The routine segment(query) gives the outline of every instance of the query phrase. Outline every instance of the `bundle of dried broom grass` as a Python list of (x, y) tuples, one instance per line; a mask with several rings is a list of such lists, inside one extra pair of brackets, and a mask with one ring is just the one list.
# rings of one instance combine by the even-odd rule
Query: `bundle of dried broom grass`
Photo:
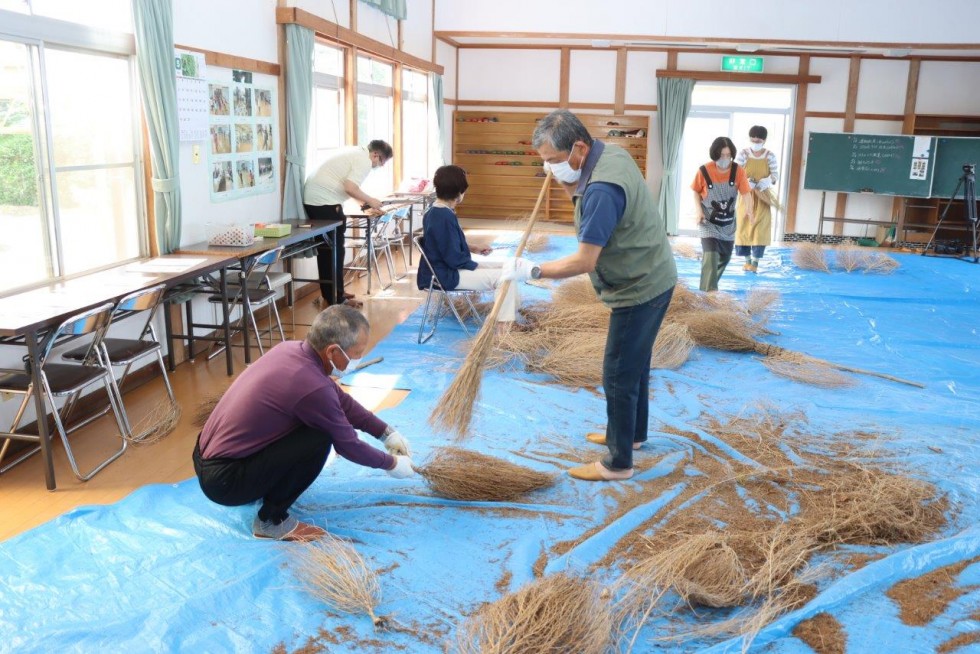
[(795, 265), (802, 269), (826, 272), (830, 272), (826, 251), (820, 245), (813, 243), (803, 243), (794, 247), (791, 259)]
[(887, 255), (879, 253), (873, 253), (868, 256), (864, 265), (864, 273), (892, 274), (900, 266), (899, 262), (893, 258)]
[(560, 307), (584, 304), (598, 304), (599, 300), (591, 281), (587, 275), (580, 275), (563, 281), (553, 290), (551, 304), (556, 307)]
[(513, 501), (532, 491), (551, 486), (555, 481), (555, 475), (541, 472), (492, 456), (456, 447), (442, 447), (425, 464), (415, 467), (416, 472), (422, 476), (435, 494), (451, 499), (465, 501)]
[(132, 442), (142, 444), (152, 444), (160, 441), (173, 432), (179, 423), (182, 413), (181, 406), (177, 404), (166, 403), (156, 405), (139, 419), (132, 427), (132, 435), (127, 438)]
[(788, 357), (781, 355), (771, 355), (761, 359), (762, 364), (773, 374), (795, 381), (824, 388), (843, 388), (853, 386), (857, 383), (853, 378), (825, 364), (814, 361), (799, 360), (798, 357)]
[(351, 544), (327, 533), (317, 541), (296, 545), (290, 548), (295, 564), (297, 576), (308, 593), (317, 599), (342, 612), (369, 616), (375, 628), (386, 628), (385, 618), (377, 615), (376, 609), (381, 600), (381, 588), (376, 574)]
[(654, 346), (651, 364), (653, 368), (674, 370), (680, 368), (689, 358), (695, 344), (688, 331), (686, 326), (678, 323), (663, 323), (658, 332)]
[(835, 261), (836, 265), (849, 273), (866, 265), (868, 254), (860, 248), (853, 246), (846, 246), (836, 250)]
[(543, 578), (482, 608), (457, 629), (456, 647), (459, 654), (522, 654), (539, 653), (568, 654), (603, 654), (610, 649), (614, 624), (609, 602), (602, 598), (602, 590), (592, 582), (559, 574)]
[(687, 241), (674, 241), (672, 244), (672, 250), (675, 255), (683, 258), (694, 259), (698, 258), (698, 253), (693, 244)]

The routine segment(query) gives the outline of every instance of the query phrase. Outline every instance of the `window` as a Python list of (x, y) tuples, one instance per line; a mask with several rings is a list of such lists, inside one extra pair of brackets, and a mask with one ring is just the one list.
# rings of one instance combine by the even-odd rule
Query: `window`
[(322, 160), (327, 150), (342, 146), (345, 140), (344, 59), (344, 50), (321, 43), (316, 43), (314, 47), (313, 98), (313, 119), (311, 123), (308, 162), (312, 165)]
[(402, 143), (403, 181), (430, 177), (429, 154), (430, 145), (429, 138), (433, 132), (430, 128), (429, 95), (428, 91), (429, 79), (427, 74), (405, 69), (402, 76)]
[[(392, 144), (393, 126), (393, 65), (365, 56), (357, 56), (357, 139), (359, 145), (367, 145), (370, 141), (379, 139)], [(373, 172), (366, 183), (366, 191), (377, 196), (383, 195), (393, 190), (393, 167), (390, 161), (383, 169)]]
[[(13, 27), (0, 41), (0, 225), (0, 258), (4, 263), (4, 275), (0, 276), (0, 293), (69, 275), (75, 275), (139, 257), (145, 249), (142, 168), (139, 158), (140, 142), (136, 127), (136, 108), (132, 52), (119, 52), (118, 43), (131, 43), (131, 37), (113, 36), (113, 46), (99, 51), (97, 34), (82, 25), (66, 28), (60, 22), (57, 29), (69, 44), (37, 36), (54, 23), (42, 15), (73, 3), (49, 0), (3, 1), (0, 20)], [(120, 13), (130, 18), (128, 0), (101, 0), (96, 15)], [(19, 20), (4, 21), (14, 4), (19, 4)]]

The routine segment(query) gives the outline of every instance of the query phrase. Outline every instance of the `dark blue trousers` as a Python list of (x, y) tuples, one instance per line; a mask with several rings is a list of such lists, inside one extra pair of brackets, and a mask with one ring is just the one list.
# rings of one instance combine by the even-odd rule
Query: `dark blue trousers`
[(607, 421), (606, 440), (609, 453), (601, 462), (610, 470), (621, 470), (632, 468), (633, 443), (647, 441), (649, 399), (648, 395), (652, 348), (673, 294), (673, 288), (643, 304), (613, 309), (606, 343), (603, 368), (603, 382), (607, 406)]

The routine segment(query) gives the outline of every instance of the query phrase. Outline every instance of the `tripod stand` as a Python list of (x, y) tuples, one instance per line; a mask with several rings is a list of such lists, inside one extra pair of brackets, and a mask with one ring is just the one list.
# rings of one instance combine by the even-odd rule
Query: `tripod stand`
[[(978, 226), (977, 203), (975, 189), (975, 164), (963, 164), (963, 170), (964, 174), (960, 177), (941, 214), (934, 231), (922, 254), (926, 257), (931, 247), (936, 255), (940, 253), (936, 251), (939, 245), (935, 243), (936, 236), (948, 214), (949, 210), (962, 185), (963, 188), (964, 216), (969, 225), (969, 229), (972, 236), (972, 253), (973, 263), (980, 263), (980, 252), (978, 252)], [(969, 256), (963, 255), (958, 257), (965, 260)], [(948, 254), (957, 254), (952, 251)]]

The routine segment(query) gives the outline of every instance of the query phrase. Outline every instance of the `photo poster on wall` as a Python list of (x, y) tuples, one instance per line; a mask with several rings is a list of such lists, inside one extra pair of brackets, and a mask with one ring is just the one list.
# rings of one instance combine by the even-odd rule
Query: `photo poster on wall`
[(213, 75), (208, 83), (208, 105), (209, 127), (208, 144), (209, 160), (208, 173), (211, 179), (210, 194), (212, 202), (232, 200), (256, 194), (275, 192), (278, 188), (278, 179), (276, 145), (278, 141), (276, 88), (273, 81), (253, 83), (253, 75), (250, 71), (229, 70), (219, 76)]
[(206, 64), (204, 55), (199, 53), (175, 50), (176, 96), (179, 130), (179, 138), (181, 142), (206, 140), (208, 134), (208, 88)]

